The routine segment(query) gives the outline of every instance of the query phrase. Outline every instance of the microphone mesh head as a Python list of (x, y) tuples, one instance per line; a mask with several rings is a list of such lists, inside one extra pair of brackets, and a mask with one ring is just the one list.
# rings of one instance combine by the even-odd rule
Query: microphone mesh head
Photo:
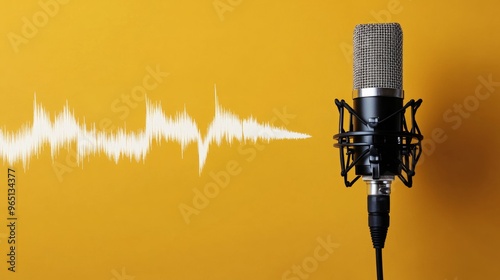
[(355, 27), (353, 39), (354, 43), (354, 54), (353, 58), (354, 66), (354, 78), (353, 89), (370, 88), (385, 88), (402, 89), (402, 29), (398, 23), (382, 23), (380, 24), (360, 24)]

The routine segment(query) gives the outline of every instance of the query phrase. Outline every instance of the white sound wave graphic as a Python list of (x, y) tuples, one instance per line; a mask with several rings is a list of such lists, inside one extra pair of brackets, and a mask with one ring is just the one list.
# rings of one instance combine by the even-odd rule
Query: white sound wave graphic
[(62, 147), (69, 147), (72, 143), (76, 143), (77, 161), (79, 165), (86, 156), (103, 153), (117, 164), (122, 156), (137, 161), (144, 160), (151, 148), (153, 138), (159, 143), (163, 140), (168, 142), (173, 141), (180, 143), (182, 152), (190, 143), (197, 143), (199, 158), (199, 173), (201, 173), (207, 158), (210, 146), (215, 142), (218, 146), (224, 140), (231, 144), (235, 139), (240, 142), (261, 140), (294, 139), (303, 139), (311, 137), (306, 134), (294, 132), (281, 128), (259, 123), (252, 117), (240, 120), (238, 116), (220, 106), (215, 92), (215, 116), (208, 128), (206, 136), (202, 136), (195, 121), (188, 114), (185, 110), (172, 117), (165, 116), (160, 103), (153, 103), (146, 99), (146, 122), (144, 130), (137, 132), (128, 132), (123, 128), (114, 133), (110, 133), (103, 131), (97, 131), (94, 123), (89, 130), (85, 122), (81, 125), (71, 112), (67, 101), (62, 111), (55, 116), (54, 123), (50, 119), (50, 115), (42, 106), (36, 102), (36, 94), (34, 100), (34, 114), (32, 126), (26, 125), (16, 133), (0, 130), (0, 155), (4, 161), (11, 165), (20, 162), (26, 170), (30, 160), (34, 155), (38, 155), (46, 144), (50, 145), (52, 159)]

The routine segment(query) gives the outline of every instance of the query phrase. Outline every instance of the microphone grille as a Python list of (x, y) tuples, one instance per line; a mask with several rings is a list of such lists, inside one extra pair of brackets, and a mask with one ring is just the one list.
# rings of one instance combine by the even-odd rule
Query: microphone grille
[(385, 88), (402, 89), (402, 38), (403, 36), (401, 26), (397, 23), (379, 23), (375, 24), (360, 24), (355, 27), (353, 38), (354, 52), (353, 59), (354, 69), (353, 78), (353, 89), (370, 88)]

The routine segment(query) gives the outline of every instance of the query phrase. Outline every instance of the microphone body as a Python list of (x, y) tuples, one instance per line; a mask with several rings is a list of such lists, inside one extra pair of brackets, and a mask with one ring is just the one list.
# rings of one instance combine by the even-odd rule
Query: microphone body
[[(381, 192), (375, 192), (375, 184), (385, 184), (385, 189), (390, 189), (390, 183), (398, 176), (406, 186), (411, 187), (415, 167), (421, 152), (421, 141), (423, 137), (415, 119), (416, 112), (423, 100), (411, 100), (403, 106), (404, 93), (403, 88), (402, 29), (398, 23), (379, 23), (377, 24), (360, 24), (355, 27), (353, 39), (354, 43), (353, 70), (353, 107), (349, 106), (344, 100), (334, 100), (340, 112), (339, 127), (339, 133), (333, 136), (339, 142), (333, 146), (341, 149), (341, 173), (347, 187), (352, 186), (361, 176), (368, 185), (369, 194), (376, 194)], [(356, 176), (353, 180), (348, 179), (348, 174), (353, 168)], [(349, 118), (345, 121), (345, 111), (349, 112)], [(410, 108), (410, 117), (404, 116)], [(347, 129), (344, 122), (348, 123)]]
[(361, 146), (355, 149), (354, 160), (360, 159), (355, 168), (355, 174), (378, 180), (382, 176), (393, 176), (400, 173), (400, 159), (397, 135), (402, 131), (401, 114), (397, 113), (390, 117), (394, 112), (399, 112), (403, 108), (402, 69), (402, 30), (399, 24), (395, 23), (385, 24), (360, 24), (355, 27), (353, 38), (354, 43), (353, 70), (353, 96), (354, 110), (360, 118), (354, 118), (354, 131), (365, 132), (365, 135), (354, 138), (355, 143), (365, 143), (370, 146), (368, 154), (363, 154), (365, 148)]

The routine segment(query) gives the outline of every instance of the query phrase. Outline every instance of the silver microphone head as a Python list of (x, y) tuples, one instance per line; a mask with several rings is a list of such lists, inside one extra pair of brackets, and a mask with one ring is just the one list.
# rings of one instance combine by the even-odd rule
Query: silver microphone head
[(354, 43), (354, 53), (353, 60), (354, 64), (353, 87), (356, 90), (367, 88), (388, 88), (402, 90), (402, 38), (403, 36), (401, 26), (397, 23), (380, 23), (378, 24), (360, 24), (355, 27), (353, 39)]

